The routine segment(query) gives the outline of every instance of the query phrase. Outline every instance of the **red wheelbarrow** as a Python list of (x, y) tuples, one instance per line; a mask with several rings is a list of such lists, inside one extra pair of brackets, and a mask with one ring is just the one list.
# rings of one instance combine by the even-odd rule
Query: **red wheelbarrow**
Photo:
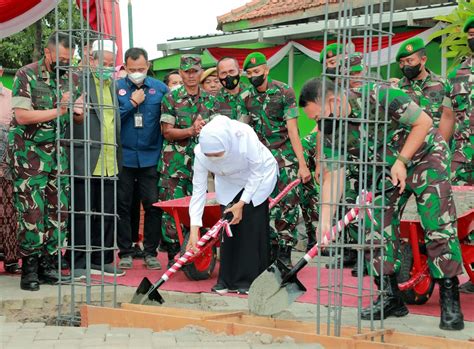
[[(409, 304), (416, 304), (420, 305), (426, 303), (432, 294), (435, 284), (434, 279), (431, 277), (427, 261), (428, 259), (425, 245), (423, 229), (419, 220), (402, 220), (400, 223), (400, 238), (408, 242), (402, 242), (400, 249), (401, 267), (398, 277), (399, 287), (405, 302)], [(474, 282), (474, 271), (471, 266), (474, 262), (474, 245), (469, 245), (466, 240), (467, 236), (474, 231), (474, 209), (471, 208), (462, 214), (457, 218), (457, 223), (458, 237), (460, 242), (464, 268), (466, 269), (471, 282)], [(458, 192), (470, 192), (474, 193), (474, 187), (453, 187), (453, 191)]]
[[(190, 227), (189, 207), (191, 196), (187, 197), (154, 203), (154, 206), (159, 207), (169, 214), (174, 219), (182, 254), (186, 251), (186, 246), (188, 242), (188, 236), (184, 236), (181, 224), (188, 228)], [(204, 280), (210, 278), (215, 268), (217, 258), (216, 247), (219, 243), (217, 240), (216, 243), (211, 245), (203, 251), (201, 255), (195, 258), (193, 262), (183, 265), (182, 269), (187, 277), (191, 280)], [(221, 209), (219, 204), (215, 199), (215, 193), (208, 193), (207, 196), (202, 220), (203, 225), (202, 229), (211, 228), (222, 216)]]

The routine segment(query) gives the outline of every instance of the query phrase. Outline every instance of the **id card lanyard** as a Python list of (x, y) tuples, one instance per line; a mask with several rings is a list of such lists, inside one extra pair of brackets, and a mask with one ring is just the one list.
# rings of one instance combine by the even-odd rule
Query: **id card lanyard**
[[(144, 114), (140, 113), (139, 107), (140, 109), (140, 105), (137, 106), (137, 111), (134, 115), (134, 127), (137, 128), (143, 128), (143, 115)], [(146, 90), (145, 91), (146, 93)]]

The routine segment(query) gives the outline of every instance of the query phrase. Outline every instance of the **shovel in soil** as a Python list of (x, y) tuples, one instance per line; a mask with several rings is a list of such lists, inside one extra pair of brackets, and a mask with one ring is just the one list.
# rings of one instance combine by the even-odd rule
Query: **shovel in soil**
[[(169, 268), (155, 284), (152, 284), (148, 278), (144, 278), (139, 285), (131, 301), (132, 304), (159, 305), (164, 303), (164, 300), (158, 291), (159, 287), (164, 283), (186, 263), (191, 262), (203, 252), (207, 248), (215, 243), (219, 236), (221, 229), (225, 229), (228, 236), (232, 236), (229, 223), (232, 217), (227, 216), (222, 218), (205, 234), (199, 240), (196, 245), (196, 252), (193, 248), (187, 251), (176, 261), (174, 265)], [(273, 199), (269, 198), (269, 205), (270, 209), (276, 205), (286, 194), (300, 183), (300, 178), (291, 182), (286, 188)]]
[[(318, 243), (313, 248), (306, 253), (296, 264), (291, 270), (278, 259), (252, 282), (250, 287), (248, 301), (250, 312), (259, 315), (267, 316), (276, 314), (288, 308), (295, 300), (306, 292), (306, 287), (297, 279), (297, 274), (311, 260), (318, 254)], [(322, 245), (327, 246), (345, 226), (358, 217), (359, 211), (359, 207), (354, 207), (323, 237)], [(366, 205), (370, 203), (372, 199), (372, 193), (362, 193), (362, 204)], [(370, 218), (372, 218), (371, 212), (367, 209)]]

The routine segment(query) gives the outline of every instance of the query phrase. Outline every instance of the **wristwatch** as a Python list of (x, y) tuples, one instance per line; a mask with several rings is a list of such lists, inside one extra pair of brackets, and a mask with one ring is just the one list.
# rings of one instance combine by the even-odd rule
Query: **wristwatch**
[(412, 163), (413, 162), (409, 159), (405, 157), (400, 154), (398, 154), (397, 159), (398, 160), (399, 160), (407, 167), (409, 167)]

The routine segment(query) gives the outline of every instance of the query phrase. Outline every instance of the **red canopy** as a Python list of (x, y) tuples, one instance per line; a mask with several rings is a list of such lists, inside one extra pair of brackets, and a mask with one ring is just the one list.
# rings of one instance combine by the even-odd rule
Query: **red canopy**
[(0, 0), (0, 39), (9, 36), (22, 30), (37, 21), (43, 17), (54, 8), (58, 0)]

